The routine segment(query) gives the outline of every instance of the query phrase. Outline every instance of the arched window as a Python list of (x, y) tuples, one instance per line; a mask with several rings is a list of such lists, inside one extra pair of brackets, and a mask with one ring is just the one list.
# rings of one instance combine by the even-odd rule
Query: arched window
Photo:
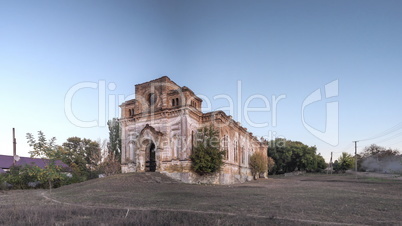
[(194, 147), (195, 146), (194, 141), (194, 131), (191, 131), (191, 155), (193, 153)]
[(172, 99), (172, 107), (180, 105), (179, 104), (179, 98), (176, 98)]
[(224, 159), (227, 160), (228, 160), (228, 154), (229, 156), (228, 149), (228, 136), (226, 135), (224, 135), (223, 140), (223, 148), (225, 152)]
[(156, 95), (154, 93), (150, 93), (148, 99), (150, 106), (153, 106), (155, 104), (156, 100)]
[(238, 143), (236, 139), (234, 142), (234, 161), (237, 162), (238, 160)]
[(245, 164), (245, 151), (244, 146), (242, 146), (241, 151), (241, 163), (244, 164)]

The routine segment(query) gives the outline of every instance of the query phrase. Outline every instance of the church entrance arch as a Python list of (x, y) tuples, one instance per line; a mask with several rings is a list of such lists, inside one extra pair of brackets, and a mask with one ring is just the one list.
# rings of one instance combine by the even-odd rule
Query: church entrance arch
[(139, 150), (139, 156), (138, 160), (140, 164), (139, 171), (146, 172), (155, 172), (160, 170), (161, 162), (161, 141), (163, 134), (159, 131), (158, 131), (153, 127), (147, 124), (141, 131), (138, 137), (139, 143), (140, 141), (141, 146)]
[(157, 167), (156, 160), (156, 147), (154, 142), (150, 140), (149, 139), (149, 143), (146, 148), (146, 167), (145, 171), (148, 172), (155, 172), (156, 170), (156, 165)]

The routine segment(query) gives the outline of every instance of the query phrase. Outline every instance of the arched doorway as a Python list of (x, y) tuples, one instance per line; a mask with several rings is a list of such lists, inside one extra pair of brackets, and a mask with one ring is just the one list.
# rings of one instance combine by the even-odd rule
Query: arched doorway
[(160, 146), (163, 133), (156, 130), (152, 127), (147, 124), (141, 131), (138, 137), (139, 143), (142, 145), (138, 151), (139, 171), (146, 172), (152, 172), (159, 171), (160, 165), (158, 165), (160, 162), (160, 155), (159, 151), (161, 150)]
[(147, 155), (146, 167), (145, 171), (150, 172), (155, 172), (156, 170), (156, 147), (154, 143), (154, 142), (151, 141), (147, 147), (147, 148), (146, 152), (148, 156)]

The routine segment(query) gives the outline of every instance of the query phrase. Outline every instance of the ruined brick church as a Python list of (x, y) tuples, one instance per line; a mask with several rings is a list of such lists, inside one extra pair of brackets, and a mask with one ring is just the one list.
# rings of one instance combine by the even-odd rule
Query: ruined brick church
[[(249, 157), (255, 152), (261, 152), (267, 156), (267, 146), (261, 142), (237, 122), (222, 111), (217, 111), (205, 113), (201, 112), (202, 99), (196, 96), (192, 90), (185, 86), (181, 87), (166, 76), (144, 83), (135, 85), (135, 99), (124, 102), (121, 106), (122, 150), (122, 172), (159, 172), (178, 180), (189, 183), (229, 184), (243, 182), (253, 179), (249, 165)], [(212, 124), (219, 133), (220, 148), (225, 151), (224, 164), (220, 172), (206, 176), (200, 176), (192, 171), (190, 157), (195, 142), (198, 129)]]

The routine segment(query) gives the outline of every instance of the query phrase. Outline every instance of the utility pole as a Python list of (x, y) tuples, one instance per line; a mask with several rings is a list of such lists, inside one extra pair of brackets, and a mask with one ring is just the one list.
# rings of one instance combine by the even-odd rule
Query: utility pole
[(353, 141), (355, 144), (355, 173), (357, 179), (357, 142), (360, 142), (358, 141)]
[(15, 128), (13, 128), (13, 165), (15, 165), (16, 161), (16, 143), (15, 132)]
[(331, 152), (330, 164), (331, 176), (332, 174), (333, 168), (333, 164), (332, 160), (333, 156), (333, 152)]

